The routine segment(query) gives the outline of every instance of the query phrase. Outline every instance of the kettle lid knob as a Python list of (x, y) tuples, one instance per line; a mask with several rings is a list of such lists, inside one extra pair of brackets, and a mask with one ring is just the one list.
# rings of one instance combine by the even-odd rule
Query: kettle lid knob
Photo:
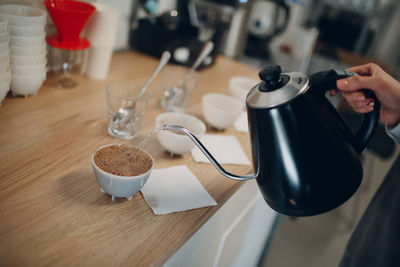
[(282, 71), (280, 66), (278, 65), (271, 65), (273, 66), (268, 66), (259, 72), (259, 78), (265, 82), (261, 83), (260, 87), (259, 89), (264, 92), (269, 92), (277, 89), (281, 87), (282, 87), (281, 74)]

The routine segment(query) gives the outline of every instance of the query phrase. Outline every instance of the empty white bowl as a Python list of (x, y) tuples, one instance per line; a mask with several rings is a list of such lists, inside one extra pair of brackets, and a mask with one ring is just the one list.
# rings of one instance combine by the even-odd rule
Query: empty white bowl
[(33, 46), (23, 47), (10, 45), (10, 53), (11, 55), (20, 56), (24, 56), (41, 55), (45, 56), (46, 54), (46, 45), (45, 43), (38, 46)]
[(10, 68), (10, 65), (8, 59), (7, 61), (1, 62), (0, 63), (0, 74), (2, 74), (8, 72), (9, 72)]
[(125, 197), (129, 199), (141, 189), (147, 181), (150, 174), (154, 165), (154, 160), (149, 153), (145, 152), (151, 157), (153, 164), (151, 168), (146, 172), (142, 174), (135, 176), (121, 176), (109, 173), (103, 170), (96, 165), (94, 158), (96, 152), (103, 148), (108, 146), (112, 146), (114, 144), (109, 144), (99, 148), (92, 154), (91, 158), (92, 168), (95, 175), (97, 181), (100, 186), (101, 190), (107, 193), (112, 196), (112, 201), (117, 197)]
[(202, 108), (204, 117), (207, 123), (211, 126), (219, 130), (225, 129), (232, 125), (242, 112), (244, 108), (244, 103), (235, 97), (223, 94), (215, 93), (211, 93), (203, 96), (202, 101)]
[(9, 82), (10, 80), (10, 71), (6, 71), (8, 72), (0, 73), (0, 84), (2, 83)]
[(4, 44), (5, 42), (8, 46), (10, 40), (10, 36), (8, 32), (2, 32), (4, 33), (0, 33), (0, 44)]
[(40, 64), (38, 65), (46, 64), (47, 61), (45, 56), (44, 55), (34, 56), (19, 56), (11, 55), (10, 58), (11, 65), (35, 65)]
[(11, 73), (13, 74), (19, 75), (42, 74), (47, 72), (46, 66), (46, 62), (43, 62), (38, 64), (24, 65), (11, 65)]
[(38, 74), (19, 75), (11, 73), (11, 83), (10, 87), (13, 94), (16, 95), (21, 95), (25, 96), (32, 95), (36, 95), (38, 91), (41, 87), (43, 83), (46, 78), (46, 73)]
[(8, 20), (0, 14), (0, 33), (6, 32), (8, 28)]
[(15, 26), (11, 25), (7, 28), (9, 28), (11, 35), (15, 36), (26, 37), (30, 37), (41, 36), (45, 34), (45, 31), (43, 27), (29, 27)]
[(45, 44), (45, 34), (44, 34), (36, 36), (28, 37), (17, 36), (11, 35), (11, 45), (16, 46), (25, 47), (36, 46), (40, 46), (44, 44)]
[(0, 82), (0, 107), (2, 102), (3, 101), (7, 94), (10, 88), (10, 81), (6, 81), (8, 82)]
[(248, 77), (242, 76), (234, 76), (230, 78), (229, 83), (229, 88), (231, 93), (241, 101), (245, 103), (248, 92), (258, 83), (258, 81), (254, 79)]
[(0, 43), (0, 53), (3, 53), (1, 54), (5, 53), (9, 54), (10, 50), (9, 47), (9, 43), (7, 42), (3, 42), (5, 43)]
[(2, 13), (2, 16), (8, 19), (8, 24), (14, 26), (32, 27), (36, 27), (40, 26), (44, 27), (46, 23), (46, 15), (47, 13), (43, 10), (39, 8), (34, 7), (25, 5), (0, 5), (0, 13)]
[[(192, 132), (196, 137), (200, 138), (204, 135), (206, 131), (206, 127), (204, 123), (199, 119), (194, 116), (188, 114), (177, 112), (168, 112), (159, 115), (156, 119), (156, 128), (166, 124), (173, 125), (178, 125), (186, 128)], [(181, 155), (183, 156), (187, 153), (192, 150), (195, 145), (191, 139), (187, 136), (183, 134), (165, 130), (158, 131), (158, 140), (162, 147), (166, 150), (172, 154)]]

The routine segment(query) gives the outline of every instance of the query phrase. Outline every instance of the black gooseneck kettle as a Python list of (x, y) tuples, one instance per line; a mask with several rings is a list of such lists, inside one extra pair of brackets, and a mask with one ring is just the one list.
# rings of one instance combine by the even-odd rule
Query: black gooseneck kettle
[(261, 71), (259, 75), (262, 81), (249, 91), (246, 101), (248, 117), (253, 166), (255, 173), (242, 176), (232, 174), (224, 170), (197, 138), (188, 129), (175, 125), (164, 125), (163, 130), (173, 130), (182, 132), (189, 136), (217, 169), (226, 177), (237, 180), (247, 180), (256, 178), (258, 185), (265, 200), (270, 207), (280, 213), (293, 216), (309, 216), (319, 214), (338, 207), (352, 196), (360, 185), (363, 173), (359, 155), (368, 143), (377, 125), (379, 118), (379, 102), (370, 90), (362, 90), (375, 100), (375, 106), (373, 111), (364, 115), (360, 128), (354, 135), (336, 109), (324, 95), (327, 91), (336, 87), (336, 80), (356, 74), (343, 70), (329, 70), (313, 74), (309, 77), (299, 72), (281, 73), (281, 66), (270, 66)]

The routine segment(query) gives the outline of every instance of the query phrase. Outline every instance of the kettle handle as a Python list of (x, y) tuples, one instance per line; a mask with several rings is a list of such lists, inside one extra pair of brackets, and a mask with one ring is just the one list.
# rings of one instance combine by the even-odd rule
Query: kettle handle
[[(349, 136), (350, 142), (353, 147), (358, 154), (362, 152), (367, 145), (371, 138), (377, 126), (379, 121), (380, 109), (380, 103), (376, 97), (373, 91), (366, 89), (360, 90), (369, 98), (373, 99), (375, 103), (374, 108), (371, 112), (363, 114), (363, 118), (362, 123), (359, 129), (356, 133)], [(343, 70), (337, 70), (335, 69), (333, 70), (324, 71), (313, 74), (309, 77), (310, 87), (316, 88), (320, 88), (324, 91), (320, 91), (325, 98), (325, 91), (337, 88), (336, 83), (337, 80), (357, 75), (357, 74), (349, 71)], [(337, 118), (339, 121), (344, 123), (340, 115), (336, 111)]]

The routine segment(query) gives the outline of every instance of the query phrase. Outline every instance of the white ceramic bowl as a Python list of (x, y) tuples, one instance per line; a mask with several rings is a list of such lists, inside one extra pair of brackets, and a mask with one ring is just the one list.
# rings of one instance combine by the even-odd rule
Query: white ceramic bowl
[(7, 94), (10, 88), (10, 81), (6, 81), (8, 82), (0, 82), (0, 107), (2, 102), (3, 101)]
[(8, 44), (10, 40), (10, 36), (8, 32), (2, 32), (4, 33), (0, 33), (0, 44), (8, 43), (6, 44)]
[(153, 163), (152, 167), (145, 173), (135, 176), (121, 176), (112, 174), (107, 172), (103, 170), (97, 166), (94, 160), (95, 153), (99, 150), (103, 148), (108, 146), (112, 146), (114, 144), (109, 144), (99, 148), (93, 153), (91, 157), (91, 161), (92, 169), (96, 177), (97, 181), (100, 186), (101, 190), (111, 195), (113, 200), (117, 197), (125, 197), (129, 199), (141, 189), (147, 181), (150, 174), (154, 165), (154, 160), (149, 153), (145, 152), (151, 157)]
[(42, 44), (42, 45), (36, 46), (32, 46), (24, 47), (10, 45), (10, 53), (11, 55), (20, 56), (27, 56), (42, 55), (46, 55), (46, 44)]
[(14, 46), (25, 47), (36, 46), (40, 46), (44, 44), (45, 44), (45, 34), (44, 34), (36, 36), (28, 37), (17, 36), (11, 35), (11, 45)]
[(232, 125), (242, 112), (244, 108), (244, 103), (235, 97), (228, 95), (216, 93), (211, 93), (203, 96), (202, 101), (202, 108), (204, 117), (207, 123), (211, 126), (219, 130), (225, 129)]
[(9, 60), (7, 60), (3, 62), (0, 62), (0, 74), (5, 74), (3, 73), (9, 72), (10, 68)]
[[(166, 124), (174, 125), (178, 125), (186, 128), (190, 130), (196, 137), (200, 138), (204, 135), (206, 131), (206, 127), (204, 123), (199, 119), (191, 115), (183, 113), (177, 112), (168, 112), (159, 115), (156, 119), (156, 128)], [(162, 130), (158, 132), (158, 140), (162, 147), (172, 154), (180, 155), (184, 155), (190, 151), (195, 145), (191, 139), (187, 136), (183, 134), (177, 133), (170, 131)]]
[(30, 37), (41, 36), (45, 34), (45, 31), (43, 27), (28, 27), (16, 26), (10, 25), (9, 28), (11, 35), (15, 36), (24, 37)]
[(44, 74), (33, 74), (23, 75), (11, 74), (11, 83), (10, 87), (13, 94), (16, 95), (21, 95), (25, 96), (32, 95), (36, 95), (38, 91), (41, 87), (43, 83), (46, 78), (46, 73), (42, 73)]
[(32, 27), (36, 27), (40, 26), (44, 27), (46, 23), (46, 12), (42, 9), (25, 5), (0, 5), (0, 13), (2, 13), (2, 16), (8, 19), (8, 24), (14, 26)]
[(32, 56), (19, 56), (11, 55), (10, 57), (10, 61), (11, 65), (35, 65), (40, 64), (38, 65), (45, 64), (46, 64), (47, 61), (45, 55), (41, 55), (37, 56), (36, 55)]
[(43, 63), (28, 65), (11, 65), (11, 72), (12, 74), (21, 75), (42, 74), (47, 72), (46, 66), (46, 62), (41, 62)]
[(9, 44), (8, 42), (3, 42), (5, 43), (0, 43), (0, 52), (1, 54), (5, 53), (9, 54), (10, 53)]
[(10, 71), (6, 71), (8, 72), (0, 73), (0, 84), (2, 83), (9, 82), (10, 80)]
[(251, 89), (259, 82), (256, 80), (248, 77), (242, 76), (234, 76), (230, 78), (229, 83), (229, 88), (231, 93), (241, 101), (245, 103), (247, 95), (250, 89)]
[(8, 28), (8, 20), (0, 14), (0, 33), (6, 32)]

